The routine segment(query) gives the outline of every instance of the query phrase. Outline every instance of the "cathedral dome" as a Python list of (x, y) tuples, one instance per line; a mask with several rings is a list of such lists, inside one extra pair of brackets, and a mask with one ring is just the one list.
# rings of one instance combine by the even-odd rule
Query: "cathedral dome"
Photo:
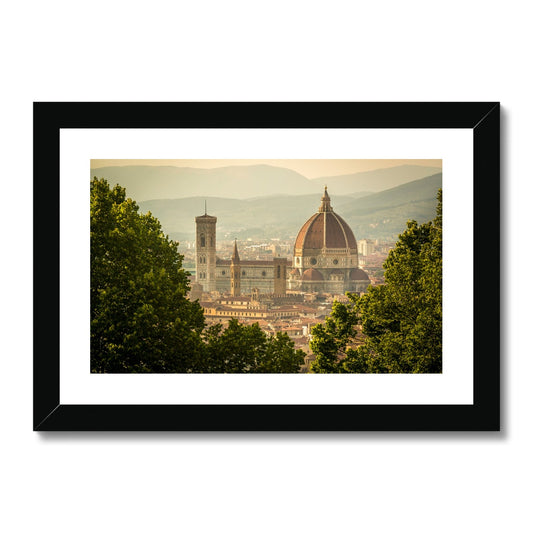
[(369, 278), (367, 274), (362, 269), (356, 268), (358, 269), (352, 269), (350, 273), (350, 280), (356, 281), (361, 280), (365, 280), (365, 281), (369, 280)]
[(295, 242), (295, 250), (313, 249), (318, 250), (327, 248), (340, 249), (357, 249), (356, 240), (352, 231), (346, 222), (337, 214), (333, 212), (330, 203), (330, 199), (326, 187), (321, 200), (321, 204), (317, 213), (310, 217), (300, 230)]
[[(323, 293), (343, 294), (350, 291), (364, 291), (371, 281), (363, 270), (359, 270), (359, 258), (356, 239), (353, 232), (344, 219), (334, 212), (326, 186), (317, 212), (310, 217), (301, 228), (295, 240), (293, 258), (293, 269), (289, 276), (289, 289), (299, 291), (311, 291)], [(299, 276), (296, 272), (303, 272)]]
[(323, 275), (317, 270), (312, 268), (311, 268), (304, 271), (302, 276), (302, 280), (307, 281), (323, 281), (324, 279)]

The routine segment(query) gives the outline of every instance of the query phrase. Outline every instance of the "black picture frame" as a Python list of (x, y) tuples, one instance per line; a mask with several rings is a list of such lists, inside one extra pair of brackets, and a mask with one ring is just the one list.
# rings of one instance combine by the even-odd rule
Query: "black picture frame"
[[(219, 431), (500, 431), (500, 351), (498, 318), (499, 304), (499, 266), (486, 267), (484, 260), (486, 250), (498, 250), (500, 235), (500, 104), (496, 102), (392, 102), (386, 103), (370, 102), (260, 102), (240, 103), (218, 102), (143, 103), (133, 102), (35, 102), (34, 107), (34, 317), (33, 429), (37, 431), (78, 430)], [(467, 128), (473, 132), (474, 188), (474, 400), (472, 405), (75, 405), (61, 404), (59, 398), (59, 323), (60, 303), (59, 174), (60, 130), (66, 128)], [(492, 324), (490, 336), (486, 334), (488, 324)]]

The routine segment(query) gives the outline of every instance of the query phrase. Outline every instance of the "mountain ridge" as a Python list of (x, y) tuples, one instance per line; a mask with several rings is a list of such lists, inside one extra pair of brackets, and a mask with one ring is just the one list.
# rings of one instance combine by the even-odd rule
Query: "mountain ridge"
[[(297, 196), (277, 195), (266, 198), (238, 199), (201, 196), (175, 199), (160, 199), (137, 202), (143, 212), (149, 211), (160, 220), (164, 230), (173, 240), (193, 240), (195, 231), (194, 218), (204, 213), (204, 201), (207, 200), (207, 213), (217, 217), (217, 231), (220, 239), (245, 238), (294, 238), (304, 222), (316, 212), (320, 204), (322, 192)], [(354, 198), (349, 195), (330, 195), (334, 211), (346, 220), (354, 232), (357, 239), (369, 238), (396, 239), (398, 234), (402, 232), (408, 219), (415, 219), (422, 223), (435, 217), (435, 211), (437, 190), (442, 186), (442, 173), (434, 175), (360, 198)]]
[(372, 193), (387, 189), (435, 173), (435, 167), (423, 167), (415, 165), (403, 165), (359, 173), (310, 179), (295, 171), (288, 168), (263, 164), (255, 165), (229, 166), (212, 169), (202, 169), (190, 167), (135, 165), (114, 166), (91, 169), (91, 177), (106, 178), (112, 187), (116, 182), (126, 188), (127, 194), (138, 201), (161, 199), (173, 199), (200, 196), (204, 196), (207, 192), (213, 196), (243, 199), (270, 196), (276, 191), (295, 196), (317, 193), (323, 191), (323, 183), (327, 182), (330, 191), (337, 195)]

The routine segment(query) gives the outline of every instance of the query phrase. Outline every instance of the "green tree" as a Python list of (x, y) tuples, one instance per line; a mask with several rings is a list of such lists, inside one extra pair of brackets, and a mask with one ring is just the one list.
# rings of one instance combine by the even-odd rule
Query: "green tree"
[(370, 287), (365, 295), (348, 294), (349, 304), (335, 303), (325, 324), (315, 326), (312, 331), (313, 338), (310, 345), (316, 359), (310, 369), (317, 373), (335, 372), (340, 373), (438, 373), (442, 371), (442, 191), (438, 192), (437, 215), (433, 221), (420, 225), (410, 220), (384, 264), (386, 284), (380, 286)]
[(91, 185), (91, 372), (186, 372), (202, 350), (201, 333), (205, 324), (200, 305), (187, 301), (186, 294), (189, 289), (186, 272), (181, 268), (182, 257), (178, 252), (178, 245), (163, 234), (160, 224), (151, 214), (139, 214), (137, 203), (126, 197), (125, 189), (117, 185), (112, 190), (105, 180), (94, 178)]
[(207, 329), (205, 333), (206, 349), (197, 365), (196, 371), (200, 372), (221, 373), (297, 373), (304, 362), (305, 353), (301, 350), (294, 350), (294, 344), (287, 335), (278, 332), (275, 336), (269, 337), (262, 331), (257, 323), (249, 325), (240, 324), (236, 319), (232, 319), (224, 330), (220, 323)]
[(169, 373), (200, 372), (235, 373), (247, 372), (260, 373), (297, 373), (304, 361), (304, 352), (294, 349), (294, 344), (285, 333), (270, 338), (255, 324), (247, 327), (232, 320), (225, 330), (219, 324), (206, 329), (202, 307), (196, 302), (190, 302), (186, 297), (189, 287), (186, 273), (182, 267), (183, 256), (178, 253), (178, 245), (163, 234), (159, 221), (150, 214), (139, 214), (137, 204), (126, 196), (126, 190), (118, 185), (111, 189), (105, 180), (93, 178), (91, 188), (91, 372), (136, 373), (146, 372)]

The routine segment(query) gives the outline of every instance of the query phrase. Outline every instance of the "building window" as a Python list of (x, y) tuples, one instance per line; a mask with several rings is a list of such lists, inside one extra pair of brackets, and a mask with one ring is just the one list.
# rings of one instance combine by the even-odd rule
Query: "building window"
[(205, 243), (206, 243), (205, 239), (205, 235), (203, 234), (201, 234), (200, 237), (200, 245), (201, 247), (205, 247)]
[(266, 275), (266, 271), (263, 270), (262, 272), (262, 276), (265, 277)]
[(221, 273), (222, 275), (222, 276), (226, 275), (226, 271), (224, 270), (223, 269)]
[(246, 271), (243, 270), (242, 272), (242, 276), (245, 276), (246, 275)]
[(337, 265), (338, 263), (338, 259), (334, 259), (333, 262), (334, 265)]
[(312, 265), (316, 265), (317, 263), (317, 259), (313, 257), (310, 260), (310, 264)]
[(281, 276), (281, 267), (279, 264), (277, 267), (277, 278), (279, 279)]

